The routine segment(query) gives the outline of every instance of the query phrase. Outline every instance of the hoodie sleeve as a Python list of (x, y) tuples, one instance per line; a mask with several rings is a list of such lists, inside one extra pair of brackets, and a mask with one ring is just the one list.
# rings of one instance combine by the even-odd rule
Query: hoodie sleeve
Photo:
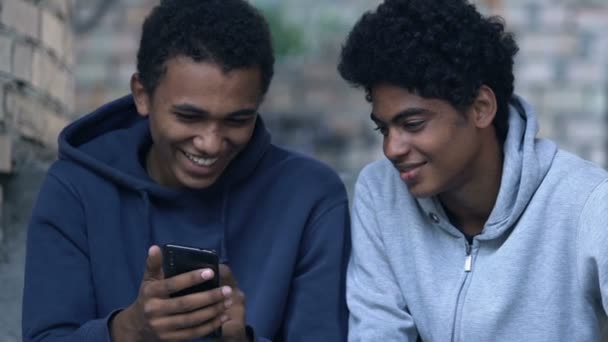
[(413, 319), (406, 309), (406, 304), (396, 280), (393, 271), (387, 261), (387, 256), (384, 252), (384, 244), (379, 232), (380, 228), (376, 216), (378, 204), (374, 203), (366, 183), (364, 172), (355, 186), (352, 214), (352, 255), (348, 266), (347, 281), (347, 301), (350, 312), (349, 327), (349, 341), (416, 341), (418, 335)]
[(586, 292), (587, 298), (590, 298), (602, 306), (604, 314), (608, 314), (608, 204), (608, 179), (606, 179), (594, 190), (587, 200), (581, 215), (579, 226), (578, 246), (579, 263), (579, 277)]
[(77, 195), (69, 187), (53, 174), (51, 169), (44, 182), (33, 210), (28, 230), (22, 315), (22, 325), (23, 341), (72, 341), (109, 342), (108, 320), (113, 314), (100, 318), (96, 314), (95, 294), (93, 288), (88, 256), (88, 246), (83, 209)]
[[(346, 268), (350, 251), (350, 224), (347, 197), (343, 186), (341, 182), (339, 193), (341, 198), (339, 202), (321, 209), (320, 214), (313, 217), (304, 234), (287, 304), (282, 335), (284, 341), (346, 341), (348, 313), (345, 298), (345, 286)], [(261, 338), (255, 341), (266, 341)]]

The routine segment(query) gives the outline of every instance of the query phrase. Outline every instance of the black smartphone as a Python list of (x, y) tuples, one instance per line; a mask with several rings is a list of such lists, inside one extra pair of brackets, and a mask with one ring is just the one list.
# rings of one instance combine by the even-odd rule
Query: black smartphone
[(169, 296), (177, 297), (198, 292), (207, 291), (219, 287), (219, 259), (215, 251), (186, 246), (171, 244), (167, 244), (162, 247), (163, 261), (163, 270), (165, 278), (169, 278), (180, 274), (199, 269), (208, 268), (213, 270), (214, 274), (213, 278), (202, 283), (173, 293)]

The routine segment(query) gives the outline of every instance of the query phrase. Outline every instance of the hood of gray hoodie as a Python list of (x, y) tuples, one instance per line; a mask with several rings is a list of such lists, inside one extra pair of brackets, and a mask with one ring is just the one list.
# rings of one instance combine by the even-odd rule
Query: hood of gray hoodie
[[(515, 96), (512, 101), (510, 108), (509, 123), (509, 129), (504, 146), (504, 152), (503, 169), (500, 188), (495, 205), (487, 221), (483, 231), (477, 238), (481, 240), (489, 240), (500, 236), (509, 230), (522, 214), (540, 184), (547, 173), (557, 152), (557, 146), (551, 140), (540, 140), (536, 138), (539, 128), (535, 111), (526, 101), (519, 97)], [(417, 199), (418, 203), (428, 212), (438, 212), (445, 220), (449, 220), (438, 198), (432, 197)], [(463, 234), (455, 228), (447, 225), (444, 229), (454, 236), (460, 236)]]

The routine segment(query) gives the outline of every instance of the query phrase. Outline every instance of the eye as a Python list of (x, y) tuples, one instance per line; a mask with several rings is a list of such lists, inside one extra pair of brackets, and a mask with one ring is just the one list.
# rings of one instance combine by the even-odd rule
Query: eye
[(382, 125), (377, 125), (377, 127), (373, 129), (376, 131), (377, 131), (384, 136), (387, 136), (388, 134), (388, 128), (386, 126)]
[(407, 121), (402, 124), (402, 127), (406, 130), (412, 132), (418, 131), (418, 130), (422, 129), (425, 123), (425, 121), (420, 120), (417, 120), (413, 121)]
[(175, 115), (178, 120), (186, 122), (193, 122), (198, 120), (199, 118), (200, 120), (200, 116), (196, 115), (184, 114), (185, 113), (174, 112), (173, 114)]
[(242, 126), (246, 125), (251, 122), (253, 118), (252, 116), (247, 116), (249, 117), (239, 117), (227, 118), (225, 121), (226, 124), (230, 126), (236, 126), (234, 127)]

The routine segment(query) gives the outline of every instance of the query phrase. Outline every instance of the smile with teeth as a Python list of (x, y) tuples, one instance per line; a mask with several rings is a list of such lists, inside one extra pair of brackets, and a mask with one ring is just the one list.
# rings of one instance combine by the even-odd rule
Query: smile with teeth
[(196, 156), (188, 153), (184, 151), (182, 151), (187, 158), (196, 164), (202, 166), (207, 166), (207, 167), (212, 165), (220, 158), (214, 157), (216, 158), (205, 158)]

